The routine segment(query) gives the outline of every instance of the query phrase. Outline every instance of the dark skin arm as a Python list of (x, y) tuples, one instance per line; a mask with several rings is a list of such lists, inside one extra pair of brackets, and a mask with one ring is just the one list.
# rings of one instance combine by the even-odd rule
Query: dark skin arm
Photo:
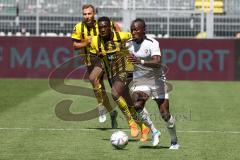
[[(144, 64), (141, 65), (143, 65), (147, 67), (156, 68), (160, 67), (161, 65), (160, 60), (161, 62), (161, 56), (155, 55), (151, 57), (151, 59), (146, 61), (145, 59)], [(131, 53), (128, 57), (128, 60), (134, 64), (141, 64), (141, 61), (140, 58), (138, 58), (132, 54)]]

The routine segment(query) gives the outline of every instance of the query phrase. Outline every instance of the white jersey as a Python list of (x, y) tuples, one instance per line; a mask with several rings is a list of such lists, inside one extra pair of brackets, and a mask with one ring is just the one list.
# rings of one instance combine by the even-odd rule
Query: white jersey
[[(161, 56), (161, 52), (159, 47), (159, 43), (155, 39), (146, 37), (143, 41), (143, 42), (139, 44), (134, 41), (129, 41), (127, 45), (129, 48), (130, 53), (134, 54), (134, 55), (142, 60), (150, 60), (152, 56), (159, 55), (157, 56)], [(154, 74), (159, 75), (161, 71), (160, 72), (160, 67), (159, 69), (155, 68), (154, 69), (152, 68), (146, 67), (142, 65), (138, 64), (140, 65), (135, 65), (135, 69), (133, 73), (133, 77), (134, 79), (144, 77), (142, 76), (150, 78), (149, 76)]]
[[(166, 79), (163, 72), (159, 66), (159, 68), (155, 68), (145, 67), (145, 66), (141, 64), (137, 64), (134, 69), (133, 76), (133, 81), (131, 85), (130, 86), (130, 90), (131, 92), (138, 91), (143, 91), (154, 99), (157, 98), (161, 98), (168, 99), (168, 90), (172, 88), (171, 87), (166, 81)], [(154, 40), (156, 39), (146, 37), (143, 41), (143, 42), (139, 44), (134, 41), (130, 41), (126, 44), (129, 48), (130, 53), (135, 55), (136, 57), (146, 61), (151, 59), (151, 57), (156, 55), (161, 56), (161, 53), (158, 41)]]

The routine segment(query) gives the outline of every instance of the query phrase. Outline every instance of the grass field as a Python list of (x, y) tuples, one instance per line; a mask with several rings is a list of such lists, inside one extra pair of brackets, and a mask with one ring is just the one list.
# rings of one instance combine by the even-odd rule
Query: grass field
[[(148, 102), (147, 107), (155, 124), (162, 132), (161, 142), (158, 148), (151, 148), (151, 141), (143, 143), (130, 138), (128, 146), (123, 150), (116, 150), (110, 145), (109, 138), (113, 132), (110, 128), (110, 123), (109, 116), (107, 121), (102, 124), (98, 123), (98, 119), (94, 119), (87, 121), (64, 121), (56, 117), (54, 110), (57, 103), (64, 99), (70, 99), (74, 100), (71, 110), (77, 113), (87, 111), (97, 104), (95, 99), (86, 97), (61, 94), (49, 88), (48, 84), (48, 80), (16, 79), (0, 79), (0, 159), (44, 160), (48, 159), (85, 160), (139, 160), (143, 159), (154, 160), (214, 160), (218, 159), (225, 160), (237, 160), (240, 156), (240, 145), (239, 141), (240, 137), (240, 122), (239, 118), (240, 112), (240, 82), (211, 82), (189, 81), (171, 81), (175, 89), (171, 93), (171, 111), (177, 120), (177, 129), (179, 140), (181, 146), (180, 150), (168, 150), (170, 138), (165, 128), (164, 122), (160, 119), (156, 105), (151, 101)], [(120, 113), (118, 119), (120, 129), (125, 131), (129, 134), (126, 122)], [(68, 83), (71, 83), (91, 87), (87, 83), (75, 80)]]

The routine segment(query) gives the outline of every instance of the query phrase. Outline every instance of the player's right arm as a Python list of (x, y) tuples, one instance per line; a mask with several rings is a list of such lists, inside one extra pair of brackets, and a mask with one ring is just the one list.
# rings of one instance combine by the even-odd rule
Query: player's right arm
[(87, 37), (89, 38), (86, 40), (82, 40), (84, 41), (73, 39), (73, 45), (74, 49), (82, 49), (87, 46), (91, 43), (91, 37)]
[(83, 39), (81, 33), (81, 26), (82, 28), (81, 22), (77, 24), (76, 24), (73, 30), (73, 32), (71, 36), (71, 37), (73, 40), (73, 45), (74, 49), (82, 49), (87, 46), (91, 43), (91, 37), (87, 37), (86, 39)]

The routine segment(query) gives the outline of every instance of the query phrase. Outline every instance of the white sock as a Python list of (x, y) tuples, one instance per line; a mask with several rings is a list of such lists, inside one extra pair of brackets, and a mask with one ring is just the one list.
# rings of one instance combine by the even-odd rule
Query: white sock
[(138, 117), (146, 126), (150, 128), (152, 133), (154, 133), (158, 131), (154, 126), (152, 120), (151, 120), (149, 115), (146, 109), (144, 109), (140, 112), (137, 112)]
[(176, 131), (175, 120), (173, 116), (171, 115), (170, 119), (169, 120), (166, 124), (167, 128), (171, 138), (171, 142), (173, 143), (177, 143), (177, 138)]

